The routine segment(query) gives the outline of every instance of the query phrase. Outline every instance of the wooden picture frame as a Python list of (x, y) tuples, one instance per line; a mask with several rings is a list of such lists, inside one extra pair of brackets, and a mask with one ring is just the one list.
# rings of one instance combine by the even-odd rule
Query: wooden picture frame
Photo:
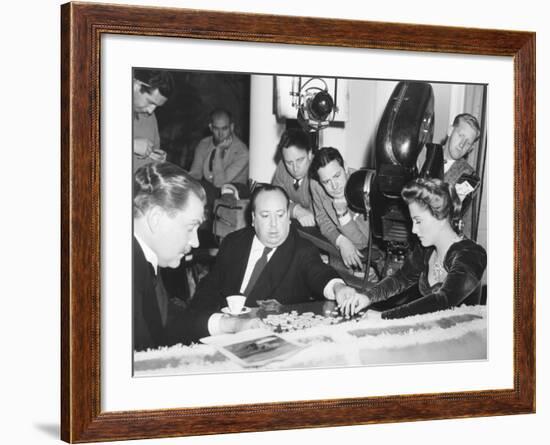
[[(529, 413), (535, 411), (535, 34), (528, 32), (459, 28), (328, 19), (96, 4), (69, 3), (61, 6), (62, 59), (61, 120), (62, 165), (61, 192), (62, 211), (61, 278), (62, 367), (61, 384), (61, 438), (70, 443), (330, 426)], [(514, 340), (513, 389), (323, 400), (124, 412), (102, 412), (100, 401), (100, 316), (101, 296), (100, 255), (100, 76), (101, 38), (103, 34), (171, 37), (414, 51), (513, 57), (514, 69), (514, 289)]]

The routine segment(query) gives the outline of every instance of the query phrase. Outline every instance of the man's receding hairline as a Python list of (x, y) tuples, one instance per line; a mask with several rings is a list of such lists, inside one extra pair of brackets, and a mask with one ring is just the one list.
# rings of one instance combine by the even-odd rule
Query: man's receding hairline
[(311, 150), (304, 147), (301, 147), (295, 144), (291, 145), (290, 145), (281, 148), (281, 153), (284, 153), (285, 150), (290, 150), (288, 149), (293, 148), (301, 152), (304, 152), (306, 156), (312, 152)]
[(231, 125), (232, 121), (232, 118), (228, 112), (224, 110), (218, 110), (211, 114), (211, 122), (209, 123), (213, 124), (213, 121), (218, 118), (223, 117), (225, 117)]
[(257, 210), (257, 205), (259, 198), (262, 194), (269, 193), (278, 193), (286, 202), (287, 204), (286, 207), (287, 210), (290, 204), (290, 201), (284, 193), (284, 192), (279, 189), (268, 189), (268, 190), (261, 188), (263, 189), (260, 189), (255, 198), (254, 203), (254, 211), (255, 213), (258, 209)]
[(262, 193), (277, 193), (281, 195), (285, 200), (286, 198), (286, 197), (284, 193), (279, 189), (267, 189), (261, 188), (263, 189), (260, 189), (256, 197), (256, 201)]

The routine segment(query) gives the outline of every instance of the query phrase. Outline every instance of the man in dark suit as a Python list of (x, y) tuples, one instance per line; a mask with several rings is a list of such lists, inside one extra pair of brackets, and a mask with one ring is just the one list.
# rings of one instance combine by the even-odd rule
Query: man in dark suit
[(159, 267), (175, 268), (179, 266), (181, 259), (199, 244), (197, 230), (203, 220), (205, 198), (205, 193), (200, 184), (179, 167), (167, 162), (158, 163), (154, 162), (141, 167), (136, 173), (134, 179), (134, 189), (133, 212), (134, 220), (133, 251), (133, 347), (136, 351), (170, 345), (185, 341), (187, 326), (185, 316), (181, 308), (171, 302), (164, 287)]
[(133, 293), (134, 297), (133, 318), (134, 347), (136, 351), (172, 345), (181, 342), (186, 336), (185, 324), (182, 322), (184, 315), (182, 308), (170, 301), (163, 285), (159, 270), (146, 257), (144, 251), (148, 249), (145, 245), (141, 246), (134, 234), (133, 241), (133, 257), (134, 289)]
[[(251, 198), (252, 222), (253, 226), (235, 232), (227, 236), (220, 247), (216, 263), (211, 271), (199, 284), (188, 313), (193, 340), (204, 336), (235, 332), (259, 325), (258, 320), (224, 315), (218, 312), (225, 304), (225, 298), (230, 295), (241, 294), (246, 295), (246, 306), (256, 306), (258, 300), (274, 298), (283, 304), (295, 304), (324, 298), (344, 301), (347, 297), (356, 293), (354, 289), (345, 285), (343, 281), (331, 267), (323, 263), (315, 246), (308, 241), (300, 237), (290, 223), (289, 202), (287, 194), (280, 186), (265, 185), (256, 189)], [(262, 265), (258, 272), (258, 263)]]

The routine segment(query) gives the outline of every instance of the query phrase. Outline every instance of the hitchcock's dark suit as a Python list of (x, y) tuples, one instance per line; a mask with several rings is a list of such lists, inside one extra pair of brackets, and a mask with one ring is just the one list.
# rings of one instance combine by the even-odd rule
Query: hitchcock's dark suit
[(168, 312), (167, 321), (163, 324), (155, 287), (157, 278), (154, 272), (153, 267), (146, 259), (142, 249), (134, 236), (133, 241), (133, 332), (134, 350), (138, 351), (163, 346), (168, 346), (182, 342), (186, 342), (188, 325), (185, 320), (183, 311), (180, 307), (168, 302)]
[[(323, 298), (323, 290), (329, 281), (340, 276), (330, 267), (322, 262), (317, 248), (308, 241), (300, 237), (295, 229), (291, 227), (288, 237), (276, 250), (263, 270), (246, 301), (246, 306), (257, 306), (257, 300), (274, 298), (283, 304), (295, 304)], [(209, 274), (199, 283), (196, 293), (188, 310), (192, 313), (193, 333), (196, 338), (209, 335), (207, 327), (209, 317), (226, 305), (225, 297), (239, 293), (246, 269), (255, 232), (253, 228), (249, 227), (232, 233), (225, 238), (220, 248), (215, 265)]]

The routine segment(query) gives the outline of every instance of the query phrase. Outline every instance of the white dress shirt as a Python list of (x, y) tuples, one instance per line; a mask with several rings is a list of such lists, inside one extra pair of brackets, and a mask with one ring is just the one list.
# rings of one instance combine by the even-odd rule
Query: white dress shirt
[[(265, 247), (255, 234), (252, 244), (248, 260), (246, 269), (240, 289), (241, 294), (243, 293), (247, 286), (256, 263), (263, 253)], [(220, 313), (215, 313), (208, 319), (208, 330), (211, 335), (218, 335), (223, 333), (220, 327), (220, 320), (224, 314)], [(339, 278), (334, 278), (328, 282), (323, 291), (324, 297), (330, 300), (335, 300), (335, 295), (333, 287), (337, 282), (345, 284), (343, 280)], [(268, 262), (270, 260), (277, 248), (275, 248), (268, 254), (267, 258)]]

